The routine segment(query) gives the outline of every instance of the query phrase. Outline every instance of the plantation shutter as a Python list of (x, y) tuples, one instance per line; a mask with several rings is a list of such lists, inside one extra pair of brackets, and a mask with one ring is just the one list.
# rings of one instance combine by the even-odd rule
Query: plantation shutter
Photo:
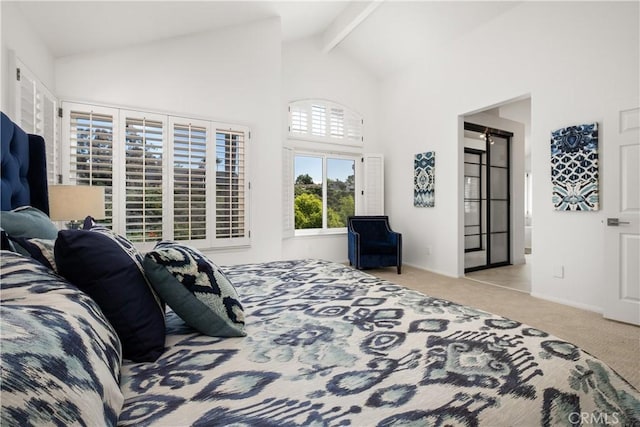
[(116, 123), (117, 111), (112, 109), (97, 109), (78, 104), (63, 103), (63, 140), (68, 143), (62, 145), (63, 171), (62, 184), (101, 186), (105, 187), (105, 209), (106, 219), (100, 221), (100, 223), (109, 227), (113, 227), (114, 211), (114, 134), (116, 134)]
[(309, 124), (309, 115), (307, 110), (306, 105), (292, 104), (289, 109), (290, 113), (290, 119), (289, 117), (290, 127), (290, 133), (295, 134), (306, 134)]
[(363, 200), (363, 212), (359, 215), (384, 215), (384, 159), (382, 155), (378, 154), (366, 154), (363, 158), (364, 167)]
[(209, 163), (207, 159), (207, 142), (210, 136), (210, 125), (206, 122), (190, 121), (184, 124), (182, 119), (172, 119), (171, 123), (173, 147), (172, 166), (169, 171), (170, 181), (174, 183), (172, 195), (173, 201), (173, 239), (184, 241), (205, 240), (208, 236), (207, 228), (209, 212), (207, 208), (207, 172)]
[(52, 184), (56, 183), (56, 176), (58, 172), (58, 166), (59, 162), (57, 146), (58, 139), (57, 136), (57, 122), (56, 118), (57, 110), (57, 101), (47, 90), (42, 88), (38, 92), (37, 97), (41, 106), (41, 112), (37, 115), (36, 128), (36, 134), (40, 135), (44, 138), (45, 144), (48, 182)]
[(126, 237), (133, 242), (153, 242), (163, 238), (163, 195), (164, 139), (165, 117), (135, 112), (125, 112), (124, 136), (125, 178), (125, 223)]
[(311, 104), (311, 134), (314, 136), (326, 136), (330, 133), (327, 132), (326, 106), (317, 104)]
[(292, 137), (317, 139), (326, 142), (356, 144), (360, 145), (363, 141), (363, 121), (360, 115), (354, 111), (338, 104), (322, 100), (303, 100), (289, 103), (289, 135)]
[(109, 226), (145, 250), (161, 239), (171, 239), (186, 242), (200, 248), (244, 246), (250, 244), (249, 217), (249, 183), (246, 177), (248, 128), (240, 126), (166, 115), (63, 102), (63, 140), (69, 142), (62, 145), (63, 183), (75, 185), (105, 185), (107, 220), (98, 222)]
[(247, 136), (248, 131), (236, 129), (217, 129), (215, 143), (216, 160), (215, 175), (215, 236), (216, 240), (224, 239), (230, 243), (237, 239), (242, 240), (249, 237), (248, 222), (248, 196), (249, 184), (246, 178), (246, 157), (245, 153)]
[(42, 136), (45, 141), (47, 168), (47, 179), (50, 184), (56, 183), (57, 166), (59, 162), (57, 150), (58, 138), (56, 117), (58, 105), (58, 101), (53, 95), (40, 81), (19, 59), (15, 58), (16, 83), (15, 88), (15, 115), (16, 121), (25, 132)]
[(283, 237), (287, 238), (294, 236), (295, 230), (294, 205), (294, 151), (290, 148), (284, 146), (283, 151), (282, 165), (283, 175), (282, 181), (283, 185), (282, 192), (282, 198), (283, 204), (282, 208), (283, 228)]
[(22, 129), (28, 133), (35, 133), (36, 113), (37, 108), (36, 97), (36, 80), (22, 63), (16, 70), (18, 88), (17, 99), (18, 105), (16, 109), (18, 113), (17, 121)]
[(330, 132), (330, 136), (336, 138), (344, 138), (345, 116), (344, 110), (340, 108), (332, 107), (330, 117), (330, 126), (329, 128)]

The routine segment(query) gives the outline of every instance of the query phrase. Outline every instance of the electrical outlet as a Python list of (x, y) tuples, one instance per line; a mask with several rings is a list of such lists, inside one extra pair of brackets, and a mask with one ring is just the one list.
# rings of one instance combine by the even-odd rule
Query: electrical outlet
[(557, 278), (564, 278), (564, 266), (560, 265), (555, 265), (554, 268), (553, 272), (553, 276)]
[(431, 247), (426, 247), (426, 250), (425, 248), (426, 255), (431, 255)]

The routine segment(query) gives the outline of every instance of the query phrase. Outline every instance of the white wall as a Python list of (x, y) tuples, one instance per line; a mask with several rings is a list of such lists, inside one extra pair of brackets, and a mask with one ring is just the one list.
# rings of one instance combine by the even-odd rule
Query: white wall
[(8, 2), (0, 2), (1, 39), (0, 44), (1, 48), (0, 55), (0, 78), (1, 86), (0, 109), (14, 119), (14, 102), (11, 98), (14, 92), (11, 86), (15, 78), (15, 70), (9, 68), (12, 62), (10, 56), (11, 52), (23, 62), (41, 81), (50, 91), (55, 93), (54, 64), (54, 58), (47, 46), (31, 28), (26, 22), (16, 3)]
[(61, 58), (55, 62), (57, 92), (62, 100), (88, 101), (210, 118), (215, 120), (248, 125), (252, 132), (249, 148), (249, 170), (251, 185), (251, 248), (226, 251), (216, 251), (210, 254), (215, 261), (224, 264), (260, 261), (281, 257), (281, 121), (283, 116), (281, 97), (281, 39), (279, 19), (270, 19), (243, 26), (236, 26), (206, 33), (105, 52), (98, 52)]
[[(377, 143), (377, 103), (378, 83), (373, 76), (337, 49), (327, 54), (321, 52), (319, 39), (311, 38), (282, 45), (279, 20), (275, 19), (121, 49), (88, 53), (54, 59), (25, 23), (18, 9), (2, 4), (3, 72), (5, 67), (6, 45), (13, 47), (27, 64), (33, 64), (33, 70), (61, 100), (94, 103), (209, 118), (248, 125), (252, 131), (250, 160), (252, 248), (212, 252), (214, 259), (221, 263), (251, 262), (272, 259), (314, 257), (343, 261), (347, 260), (346, 235), (338, 235), (298, 237), (282, 240), (281, 165), (281, 146), (287, 143), (287, 103), (293, 99), (320, 98), (338, 102), (361, 113), (364, 118), (365, 150)], [(6, 105), (6, 79), (2, 78), (3, 88), (2, 103)]]
[[(325, 99), (339, 103), (360, 113), (364, 119), (364, 152), (375, 152), (378, 139), (378, 81), (368, 72), (344, 54), (337, 48), (328, 53), (322, 53), (320, 40), (314, 37), (284, 44), (282, 54), (282, 91), (283, 111), (285, 111), (289, 102), (295, 100), (313, 98)], [(291, 237), (283, 241), (283, 258), (321, 258), (345, 263), (348, 259), (346, 233), (337, 235), (309, 236)], [(287, 116), (284, 115), (282, 125), (283, 143), (291, 145), (287, 140)]]
[[(601, 289), (606, 283), (603, 268), (603, 212), (554, 212), (551, 199), (549, 138), (551, 130), (570, 125), (598, 121), (603, 129), (615, 129), (617, 124), (611, 119), (619, 109), (637, 107), (639, 90), (638, 3), (582, 2), (523, 2), (486, 25), (443, 46), (437, 61), (424, 61), (386, 80), (382, 89), (380, 140), (386, 145), (387, 175), (386, 207), (392, 216), (408, 226), (404, 230), (404, 256), (408, 263), (454, 276), (460, 275), (463, 262), (460, 195), (463, 187), (460, 170), (462, 162), (460, 114), (488, 108), (526, 94), (531, 96), (531, 132), (535, 225), (532, 279), (532, 295), (600, 311)], [(436, 150), (436, 208), (429, 209), (412, 207), (412, 154), (428, 150)], [(553, 272), (556, 265), (564, 266), (564, 279), (554, 278)], [(602, 132), (601, 160), (607, 157), (606, 134)], [(392, 143), (398, 139), (406, 142), (400, 146)], [(490, 66), (476, 66), (489, 60)]]

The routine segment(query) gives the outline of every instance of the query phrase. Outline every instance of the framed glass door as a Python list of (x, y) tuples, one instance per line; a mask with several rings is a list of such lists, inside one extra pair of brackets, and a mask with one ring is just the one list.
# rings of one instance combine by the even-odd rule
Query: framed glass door
[(465, 272), (507, 265), (511, 264), (510, 193), (510, 143), (513, 133), (489, 128), (470, 123), (465, 123), (464, 184), (465, 258)]

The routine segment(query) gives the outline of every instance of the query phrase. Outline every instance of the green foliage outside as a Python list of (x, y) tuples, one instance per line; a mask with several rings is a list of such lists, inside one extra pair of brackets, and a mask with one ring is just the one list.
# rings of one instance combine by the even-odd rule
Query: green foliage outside
[[(305, 174), (297, 177), (294, 188), (294, 203), (295, 229), (322, 228), (322, 184), (314, 184), (312, 179), (309, 175)], [(337, 228), (346, 227), (347, 217), (355, 213), (355, 202), (354, 198), (355, 184), (354, 176), (350, 175), (345, 181), (327, 179), (327, 228)]]

